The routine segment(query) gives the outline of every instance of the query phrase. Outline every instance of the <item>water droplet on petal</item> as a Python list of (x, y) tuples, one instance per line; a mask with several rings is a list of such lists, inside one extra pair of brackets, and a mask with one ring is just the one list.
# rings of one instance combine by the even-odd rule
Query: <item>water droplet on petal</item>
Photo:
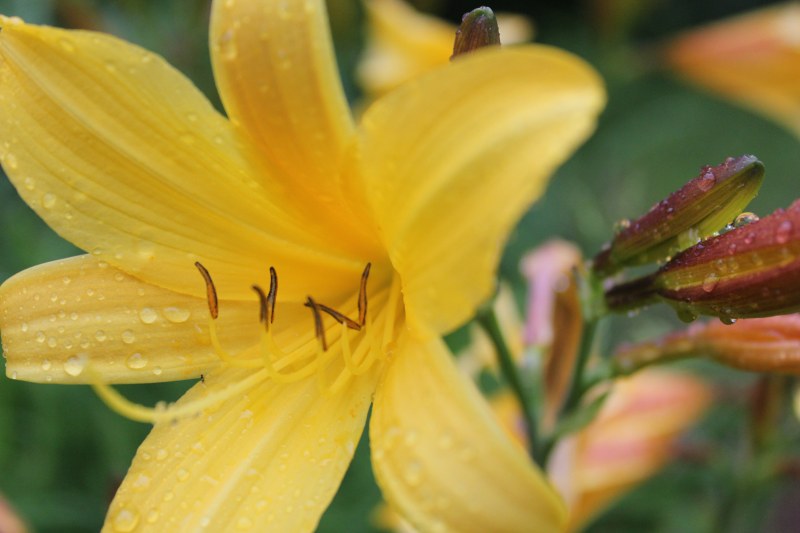
[(3, 159), (3, 161), (8, 169), (12, 170), (18, 168), (18, 162), (15, 156), (11, 153), (7, 153)]
[(128, 368), (136, 370), (144, 368), (148, 364), (148, 360), (142, 354), (137, 352), (128, 357), (126, 361)]
[(98, 342), (104, 342), (107, 338), (107, 337), (106, 333), (102, 330), (97, 330), (95, 333), (95, 337)]
[(151, 324), (156, 321), (158, 316), (156, 311), (154, 309), (147, 307), (140, 309), (139, 316), (142, 322), (146, 324)]
[(134, 340), (136, 339), (135, 334), (132, 330), (126, 330), (122, 332), (121, 337), (122, 342), (126, 344), (131, 344), (136, 341)]
[(181, 323), (185, 322), (190, 318), (191, 312), (187, 309), (176, 307), (165, 307), (162, 311), (163, 314), (168, 321), (175, 323)]
[(233, 37), (233, 31), (229, 29), (220, 36), (218, 43), (220, 56), (225, 60), (232, 61), (236, 59), (238, 55), (238, 52), (235, 41)]
[(51, 193), (45, 193), (42, 197), (41, 202), (42, 206), (46, 209), (51, 209), (55, 206), (57, 199), (55, 195)]
[(88, 357), (84, 354), (80, 354), (78, 355), (72, 356), (67, 359), (64, 364), (64, 371), (69, 375), (75, 377), (79, 376), (83, 371), (88, 361)]
[(158, 521), (160, 515), (158, 510), (156, 509), (151, 509), (147, 514), (146, 519), (148, 523), (152, 524)]
[(32, 178), (28, 177), (26, 177), (23, 182), (24, 187), (28, 190), (31, 191), (35, 189), (35, 182)]
[(237, 528), (240, 530), (248, 530), (252, 528), (253, 526), (253, 522), (250, 518), (246, 517), (240, 517), (236, 524)]
[(698, 187), (701, 191), (706, 192), (713, 188), (716, 183), (716, 177), (711, 170), (705, 172), (698, 182)]
[(702, 289), (707, 293), (711, 293), (716, 287), (719, 282), (719, 276), (713, 273), (709, 273), (704, 279), (702, 285)]
[(139, 514), (131, 509), (123, 508), (117, 512), (112, 520), (112, 525), (115, 531), (122, 533), (127, 533), (133, 531), (138, 524), (139, 518)]
[(41, 367), (43, 371), (48, 371), (52, 368), (52, 364), (49, 359), (44, 359), (41, 364)]
[(786, 244), (789, 240), (791, 236), (793, 228), (792, 222), (788, 220), (785, 220), (781, 222), (776, 230), (775, 237), (775, 241), (779, 244)]
[(403, 475), (405, 480), (409, 485), (414, 486), (419, 485), (422, 479), (422, 468), (420, 463), (416, 461), (413, 461), (406, 465)]
[(46, 334), (42, 331), (37, 331), (35, 336), (36, 342), (41, 344), (45, 342), (46, 338)]
[(75, 47), (73, 43), (69, 40), (65, 38), (62, 38), (59, 42), (59, 44), (64, 51), (71, 53), (75, 51)]
[(176, 476), (179, 481), (184, 481), (189, 478), (189, 472), (185, 469), (182, 468), (177, 471)]

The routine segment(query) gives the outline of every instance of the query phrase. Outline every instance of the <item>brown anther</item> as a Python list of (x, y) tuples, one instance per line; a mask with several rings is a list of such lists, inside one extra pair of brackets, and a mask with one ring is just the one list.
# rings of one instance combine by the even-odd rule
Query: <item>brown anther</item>
[(274, 321), (275, 311), (275, 307), (277, 295), (278, 287), (278, 280), (276, 271), (274, 267), (270, 266), (270, 288), (267, 295), (268, 311), (269, 309), (268, 321), (270, 324)]
[(358, 322), (361, 326), (364, 326), (366, 322), (367, 306), (367, 283), (371, 267), (371, 263), (368, 262), (362, 274), (361, 278), (358, 301), (358, 309), (359, 313)]
[(322, 318), (319, 305), (309, 296), (305, 305), (311, 309), (314, 317), (315, 333), (316, 337), (321, 343), (323, 351), (327, 351), (327, 341), (326, 341)]
[(333, 317), (337, 322), (341, 324), (345, 324), (351, 329), (358, 331), (361, 329), (362, 325), (341, 313), (323, 304), (319, 303), (317, 305), (321, 311), (326, 313)]
[(217, 319), (219, 312), (217, 293), (211, 277), (207, 269), (199, 262), (195, 262), (195, 265), (203, 277), (206, 285), (207, 295), (207, 302), (212, 319)]
[(259, 298), (259, 310), (260, 308), (259, 321), (260, 323), (264, 324), (266, 330), (270, 329), (269, 328), (268, 311), (268, 299), (262, 288), (256, 285), (252, 285), (251, 287), (257, 294)]

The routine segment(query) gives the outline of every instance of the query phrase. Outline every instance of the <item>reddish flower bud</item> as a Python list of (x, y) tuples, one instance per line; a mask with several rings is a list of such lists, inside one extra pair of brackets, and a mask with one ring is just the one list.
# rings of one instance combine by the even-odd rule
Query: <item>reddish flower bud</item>
[(772, 316), (800, 311), (800, 199), (786, 209), (780, 209), (769, 216), (707, 240), (684, 251), (661, 268), (652, 278), (652, 289), (660, 297), (675, 306), (684, 317), (690, 319), (700, 314), (717, 316), (726, 319)]
[(626, 221), (612, 241), (594, 260), (594, 268), (597, 273), (606, 276), (626, 267), (666, 260), (671, 256), (720, 230), (737, 216), (756, 195), (764, 177), (764, 165), (751, 154), (736, 158), (729, 158), (723, 163), (714, 167), (704, 167), (698, 176), (690, 181), (680, 189), (652, 207), (645, 215), (634, 221)]
[(500, 45), (500, 35), (497, 20), (492, 10), (487, 7), (481, 7), (463, 15), (461, 24), (456, 32), (453, 52), (451, 59), (463, 54), (468, 53), (487, 46)]

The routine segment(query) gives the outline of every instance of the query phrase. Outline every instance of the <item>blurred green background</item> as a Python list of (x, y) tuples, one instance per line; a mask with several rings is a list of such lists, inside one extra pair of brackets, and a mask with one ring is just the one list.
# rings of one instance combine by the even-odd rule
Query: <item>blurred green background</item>
[[(522, 293), (517, 266), (522, 253), (549, 238), (559, 236), (579, 243), (589, 256), (609, 237), (615, 220), (637, 215), (695, 175), (702, 164), (718, 164), (728, 156), (754, 153), (767, 165), (767, 179), (751, 210), (763, 215), (799, 196), (800, 141), (774, 124), (679, 81), (659, 64), (657, 47), (682, 30), (768, 3), (749, 0), (698, 2), (691, 0), (575, 0), (571, 1), (499, 1), (489, 5), (496, 10), (523, 13), (535, 20), (536, 41), (559, 45), (588, 59), (608, 81), (609, 103), (595, 135), (556, 175), (544, 199), (524, 218), (510, 240), (501, 272)], [(0, 489), (37, 532), (97, 532), (111, 497), (150, 426), (129, 421), (109, 411), (88, 387), (34, 385), (0, 378)], [(694, 366), (720, 384), (719, 402), (687, 442), (691, 452), (609, 510), (594, 525), (591, 531), (701, 532), (717, 529), (731, 531), (796, 531), (800, 518), (800, 487), (793, 476), (760, 480), (757, 468), (742, 466), (746, 453), (752, 390), (757, 377), (704, 365)], [(192, 79), (217, 104), (206, 43), (208, 2), (204, 0), (0, 0), (0, 12), (34, 22), (107, 31), (160, 53)], [(35, 264), (78, 253), (76, 249), (59, 239), (21, 202), (9, 182), (0, 180), (0, 280)], [(367, 443), (363, 440), (341, 490), (320, 526), (320, 531), (372, 531), (370, 516), (380, 497), (370, 470)], [(348, 93), (354, 100), (359, 97), (352, 75), (363, 41), (363, 9), (345, 0), (332, 0), (331, 12), (338, 53)], [(680, 326), (670, 312), (656, 309), (633, 318), (623, 317), (611, 320), (607, 349), (622, 340), (644, 339)], [(130, 398), (148, 404), (178, 397), (189, 383), (119, 387)], [(795, 416), (787, 411), (770, 449), (796, 457), (800, 434)], [(455, 21), (478, 4), (429, 0), (415, 3), (419, 8)], [(725, 526), (716, 520), (722, 508), (731, 519)], [(634, 5), (635, 16), (620, 16), (624, 9)], [(747, 497), (731, 498), (738, 491), (747, 491)]]

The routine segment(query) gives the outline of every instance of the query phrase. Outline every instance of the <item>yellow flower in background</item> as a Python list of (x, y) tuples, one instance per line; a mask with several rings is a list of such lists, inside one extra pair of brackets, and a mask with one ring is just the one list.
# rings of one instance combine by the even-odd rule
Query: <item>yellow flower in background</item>
[(796, 135), (800, 135), (800, 3), (787, 2), (718, 22), (683, 35), (670, 44), (666, 50), (667, 60), (676, 71), (691, 81), (760, 112), (785, 126)]
[[(370, 97), (377, 97), (435, 68), (446, 64), (452, 54), (456, 26), (435, 17), (418, 12), (402, 0), (366, 0), (366, 12), (368, 20), (367, 39), (363, 56), (358, 68), (358, 79), (362, 87)], [(498, 14), (497, 18), (502, 44), (511, 44), (531, 40), (533, 33), (532, 24), (523, 16)]]
[[(419, 529), (550, 531), (563, 526), (564, 509), (538, 469), (504, 434), (476, 389), (460, 375), (440, 336), (463, 323), (492, 292), (496, 264), (509, 230), (542, 190), (548, 176), (592, 130), (605, 96), (598, 76), (578, 58), (547, 46), (479, 50), (380, 98), (355, 125), (341, 90), (322, 0), (239, 2), (213, 2), (210, 41), (215, 78), (228, 118), (218, 113), (190, 82), (155, 54), (102, 34), (28, 25), (15, 18), (0, 18), (0, 155), (3, 167), (24, 200), (59, 233), (90, 254), (32, 268), (5, 282), (0, 289), (0, 325), (9, 376), (30, 381), (95, 384), (108, 402), (130, 416), (154, 422), (110, 508), (107, 530), (312, 530), (330, 502), (351, 459), (372, 403), (370, 431), (374, 472), (386, 498)], [(176, 405), (149, 410), (127, 404), (104, 384), (166, 381), (204, 376)], [(271, 287), (270, 266), (280, 280), (275, 309), (263, 305), (269, 327), (258, 323), (258, 301), (250, 286)], [(219, 300), (219, 320), (209, 319), (211, 295), (193, 263), (206, 267)], [(351, 318), (352, 329), (318, 313), (323, 304)], [(361, 274), (371, 264), (368, 283)]]

